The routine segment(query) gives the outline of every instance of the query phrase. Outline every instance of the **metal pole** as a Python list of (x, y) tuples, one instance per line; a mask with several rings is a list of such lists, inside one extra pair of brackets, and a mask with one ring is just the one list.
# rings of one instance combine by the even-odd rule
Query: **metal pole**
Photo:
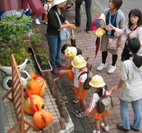
[(0, 89), (0, 133), (5, 133), (5, 127), (4, 123), (3, 110), (2, 100), (1, 91), (1, 86)]

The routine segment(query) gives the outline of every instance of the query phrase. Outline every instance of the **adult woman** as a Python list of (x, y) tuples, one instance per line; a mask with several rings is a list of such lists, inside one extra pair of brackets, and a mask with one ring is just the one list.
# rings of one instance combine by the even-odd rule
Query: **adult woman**
[[(122, 0), (110, 0), (109, 3), (109, 8), (104, 10), (104, 13), (106, 17), (106, 24), (109, 25), (110, 23), (115, 26), (121, 28), (119, 29), (123, 29), (125, 25), (125, 18), (123, 12), (118, 8), (120, 8), (122, 4)], [(112, 63), (108, 71), (108, 73), (113, 73), (116, 69), (116, 64), (115, 66), (118, 56), (118, 49), (117, 50), (113, 50), (107, 49), (108, 42), (108, 38), (116, 38), (116, 35), (115, 37), (114, 34), (114, 30), (112, 30), (110, 34), (110, 31), (107, 31), (106, 34), (104, 34), (101, 41), (101, 45), (100, 49), (102, 52), (102, 62), (97, 68), (98, 71), (102, 70), (107, 67), (106, 60), (108, 53), (108, 52), (112, 54)], [(117, 37), (118, 38), (117, 45), (119, 47), (121, 44), (122, 35), (121, 35)]]
[(85, 1), (85, 6), (87, 19), (85, 31), (89, 34), (91, 34), (91, 30), (90, 32), (92, 21), (91, 8), (92, 0), (76, 0), (75, 15), (75, 23), (78, 28), (81, 24), (81, 19), (80, 8), (83, 1)]
[[(121, 29), (115, 28), (115, 27), (110, 25), (109, 28), (115, 30), (115, 35), (122, 35), (126, 34), (127, 39), (128, 37), (128, 35), (130, 39), (135, 37), (138, 38), (142, 46), (142, 15), (140, 10), (138, 9), (133, 9), (129, 12), (128, 19), (129, 17), (129, 21), (127, 25), (123, 30)], [(129, 52), (130, 52), (127, 47), (127, 41), (126, 41), (124, 49), (121, 56), (122, 56), (121, 59), (122, 61), (126, 60), (130, 58)], [(142, 53), (142, 50), (139, 51)]]
[[(50, 55), (51, 63), (53, 69), (53, 73), (55, 74), (59, 74), (59, 70), (58, 72), (56, 65), (60, 67), (66, 67), (66, 65), (61, 63), (60, 58), (61, 41), (60, 39), (59, 32), (61, 30), (66, 27), (71, 28), (69, 29), (74, 29), (75, 27), (75, 25), (74, 24), (70, 24), (65, 18), (62, 10), (63, 4), (66, 0), (53, 0), (52, 2), (52, 6), (48, 14), (48, 21), (47, 34), (46, 34), (48, 42)], [(57, 15), (58, 13), (60, 19), (63, 24), (60, 25), (56, 14), (55, 12), (57, 12)]]
[(112, 88), (112, 92), (121, 88), (122, 86), (122, 88), (119, 98), (120, 96), (120, 106), (121, 116), (123, 121), (122, 124), (117, 124), (117, 128), (124, 131), (128, 131), (130, 129), (129, 116), (128, 107), (128, 103), (131, 102), (134, 113), (134, 120), (132, 125), (131, 126), (132, 129), (136, 131), (142, 130), (141, 129), (141, 107), (142, 89), (142, 56), (139, 55), (138, 52), (141, 46), (139, 41), (137, 38), (133, 38), (128, 41), (128, 47), (130, 50), (132, 54), (132, 57), (128, 60), (124, 61), (123, 64), (121, 71), (121, 78), (118, 85)]

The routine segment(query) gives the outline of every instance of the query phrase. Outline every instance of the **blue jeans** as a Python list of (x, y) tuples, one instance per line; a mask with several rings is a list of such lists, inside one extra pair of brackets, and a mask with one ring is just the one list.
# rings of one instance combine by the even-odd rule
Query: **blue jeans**
[[(133, 120), (132, 126), (134, 129), (141, 130), (141, 98), (135, 101), (133, 101), (131, 102), (134, 113), (134, 122)], [(121, 115), (123, 122), (122, 124), (123, 128), (128, 129), (130, 129), (129, 117), (128, 106), (129, 101), (128, 103), (128, 101), (124, 101), (120, 99), (120, 107)]]
[(56, 36), (50, 35), (47, 33), (46, 34), (47, 40), (48, 42), (50, 55), (51, 63), (53, 70), (53, 71), (57, 69), (56, 65), (57, 65), (61, 64), (60, 57), (61, 42), (59, 35)]
[[(86, 30), (90, 30), (91, 29), (92, 19), (91, 12), (91, 8), (92, 0), (85, 0), (85, 5), (87, 18), (86, 29)], [(80, 12), (80, 7), (82, 3), (84, 0), (76, 0), (75, 16), (75, 20), (76, 26), (80, 26), (81, 24), (80, 15), (81, 17)]]

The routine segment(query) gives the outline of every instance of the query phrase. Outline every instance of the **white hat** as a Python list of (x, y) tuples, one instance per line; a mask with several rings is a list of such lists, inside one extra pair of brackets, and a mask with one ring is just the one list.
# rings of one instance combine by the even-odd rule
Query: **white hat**
[(106, 24), (106, 18), (104, 13), (102, 13), (99, 18), (100, 26), (101, 28), (105, 28)]
[(68, 0), (52, 0), (52, 4), (51, 7), (52, 7), (59, 4), (67, 1)]

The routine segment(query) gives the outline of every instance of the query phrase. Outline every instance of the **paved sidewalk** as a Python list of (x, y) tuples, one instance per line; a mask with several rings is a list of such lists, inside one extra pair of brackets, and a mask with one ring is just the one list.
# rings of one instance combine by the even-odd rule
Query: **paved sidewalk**
[[(84, 58), (89, 57), (90, 62), (93, 66), (92, 71), (93, 75), (94, 75), (98, 74), (102, 76), (109, 89), (110, 89), (114, 86), (118, 85), (121, 73), (121, 69), (122, 63), (120, 59), (121, 52), (124, 45), (122, 45), (119, 49), (119, 57), (116, 65), (117, 67), (116, 71), (112, 74), (107, 74), (108, 69), (111, 64), (111, 56), (112, 55), (108, 54), (107, 63), (108, 67), (102, 71), (100, 72), (96, 71), (97, 66), (100, 64), (101, 60), (101, 52), (99, 51), (96, 59), (95, 56), (95, 37), (94, 33), (88, 34), (84, 31), (86, 23), (86, 17), (85, 13), (84, 4), (83, 5), (83, 13), (81, 19), (81, 25), (75, 32), (76, 40), (76, 44), (78, 48), (82, 49), (83, 55)], [(67, 77), (64, 77), (62, 81), (57, 81), (56, 83), (58, 88), (62, 93), (68, 97), (69, 101), (67, 105), (68, 110), (73, 121), (75, 126), (75, 133), (92, 133), (92, 132), (95, 128), (95, 120), (92, 116), (92, 112), (88, 117), (76, 118), (72, 113), (72, 111), (80, 105), (78, 104), (73, 104), (72, 101), (75, 97), (74, 91), (71, 88), (73, 84), (69, 80)], [(112, 96), (114, 103), (114, 108), (113, 108), (108, 116), (108, 121), (110, 129), (110, 133), (121, 133), (120, 131), (116, 129), (116, 124), (122, 122), (122, 120), (120, 114), (120, 104), (118, 96), (119, 95), (119, 91), (117, 91), (112, 94)], [(73, 10), (71, 11), (65, 12), (66, 19), (71, 23), (72, 23), (75, 17), (75, 11)], [(92, 19), (96, 18), (100, 16), (100, 13), (96, 10), (95, 6), (92, 5)], [(88, 92), (86, 99), (87, 105), (89, 105), (91, 98), (92, 93), (91, 88)], [(133, 113), (133, 111), (130, 104), (129, 107), (130, 116), (130, 120), (131, 124), (134, 118)], [(40, 26), (43, 34), (45, 34), (46, 29), (44, 24), (41, 24)], [(66, 43), (70, 44), (70, 40), (66, 41), (62, 41), (62, 45)], [(42, 37), (46, 44), (47, 44), (45, 36)], [(58, 77), (55, 75), (53, 75), (53, 79), (54, 78)], [(67, 64), (70, 62), (63, 62)], [(105, 132), (102, 129), (101, 130), (101, 132)], [(130, 133), (132, 133), (135, 131), (130, 131)]]

